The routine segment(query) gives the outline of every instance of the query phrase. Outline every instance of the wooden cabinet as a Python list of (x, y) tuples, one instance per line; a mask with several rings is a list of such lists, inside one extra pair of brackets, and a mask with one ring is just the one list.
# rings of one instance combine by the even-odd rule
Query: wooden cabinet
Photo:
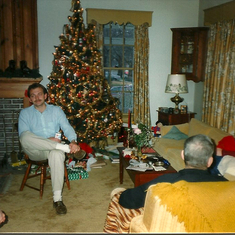
[(1, 40), (0, 49), (0, 69), (4, 71), (9, 65), (9, 60), (15, 60), (16, 64), (16, 68), (20, 68), (20, 61), (24, 59), (27, 63), (27, 67), (31, 69), (39, 69), (38, 54), (38, 38), (37, 15), (37, 0), (0, 0), (0, 42)]
[(171, 28), (172, 32), (172, 55), (171, 74), (185, 74), (187, 79), (188, 80), (192, 80), (196, 82), (204, 81), (205, 66), (206, 62), (207, 38), (209, 27), (193, 27), (191, 28)]
[(192, 119), (190, 118), (194, 118), (196, 113), (191, 112), (182, 114), (183, 113), (177, 114), (171, 114), (158, 111), (158, 120), (162, 122), (164, 126), (165, 125), (175, 125), (180, 124), (187, 123)]

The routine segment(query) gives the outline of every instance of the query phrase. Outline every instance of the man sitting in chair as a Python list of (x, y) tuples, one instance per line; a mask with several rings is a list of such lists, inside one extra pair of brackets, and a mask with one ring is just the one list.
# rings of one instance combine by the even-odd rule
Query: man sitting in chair
[[(62, 200), (62, 190), (64, 182), (64, 169), (65, 153), (69, 153), (73, 154), (78, 152), (81, 149), (77, 143), (77, 136), (74, 130), (68, 121), (62, 109), (57, 106), (46, 104), (47, 96), (47, 91), (45, 87), (37, 82), (28, 87), (28, 94), (29, 100), (33, 105), (20, 111), (18, 126), (18, 130), (23, 151), (28, 155), (31, 160), (39, 161), (48, 159), (48, 163), (50, 168), (53, 194), (53, 206), (59, 215), (67, 213), (67, 209)], [(62, 144), (60, 139), (55, 138), (55, 134), (61, 129), (70, 142), (70, 145)]]
[(222, 176), (215, 175), (209, 173), (208, 169), (211, 165), (213, 161), (213, 155), (215, 147), (213, 142), (207, 135), (198, 135), (192, 136), (185, 140), (184, 146), (184, 150), (182, 150), (181, 155), (185, 163), (185, 169), (181, 170), (176, 173), (167, 174), (160, 176), (149, 182), (139, 186), (135, 188), (130, 189), (118, 188), (113, 190), (111, 194), (111, 201), (109, 205), (108, 211), (104, 227), (104, 232), (109, 233), (125, 233), (129, 231), (129, 225), (133, 217), (142, 214), (148, 187), (151, 185), (159, 183), (164, 182), (174, 183), (178, 181), (184, 180), (188, 182), (199, 182), (222, 181), (228, 181)]

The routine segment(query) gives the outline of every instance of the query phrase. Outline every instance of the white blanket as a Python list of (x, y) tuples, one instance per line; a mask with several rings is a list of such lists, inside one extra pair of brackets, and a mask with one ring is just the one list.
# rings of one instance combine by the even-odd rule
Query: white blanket
[(222, 159), (218, 165), (218, 169), (221, 174), (230, 181), (235, 181), (235, 157), (229, 155), (225, 155)]

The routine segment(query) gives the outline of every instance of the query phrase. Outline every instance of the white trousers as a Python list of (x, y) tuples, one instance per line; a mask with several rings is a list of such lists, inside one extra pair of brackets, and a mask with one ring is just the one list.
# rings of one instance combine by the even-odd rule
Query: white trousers
[(29, 131), (24, 131), (20, 136), (20, 142), (22, 146), (23, 151), (28, 155), (31, 160), (38, 160), (36, 161), (44, 160), (48, 159), (48, 163), (50, 168), (51, 174), (52, 189), (53, 193), (55, 191), (62, 190), (64, 182), (64, 169), (65, 153), (61, 150), (56, 149), (57, 142), (38, 136), (34, 134)]

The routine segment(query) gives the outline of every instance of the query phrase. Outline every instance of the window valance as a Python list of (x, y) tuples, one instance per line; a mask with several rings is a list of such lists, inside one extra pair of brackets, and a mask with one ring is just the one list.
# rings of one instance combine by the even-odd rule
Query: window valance
[(210, 8), (204, 10), (204, 25), (206, 26), (210, 26), (208, 25), (213, 24), (220, 21), (227, 20), (235, 19), (235, 10), (234, 12), (235, 6), (235, 1), (232, 1)]
[(152, 13), (154, 12), (146, 11), (138, 11), (120, 10), (100, 9), (96, 9), (88, 8), (87, 10), (86, 8), (87, 24), (94, 23), (93, 21), (97, 21), (100, 24), (106, 24), (110, 22), (112, 22), (116, 23), (116, 22), (121, 25), (124, 24), (131, 23), (134, 25), (141, 25), (145, 23), (148, 23), (149, 27), (151, 26), (152, 22)]

